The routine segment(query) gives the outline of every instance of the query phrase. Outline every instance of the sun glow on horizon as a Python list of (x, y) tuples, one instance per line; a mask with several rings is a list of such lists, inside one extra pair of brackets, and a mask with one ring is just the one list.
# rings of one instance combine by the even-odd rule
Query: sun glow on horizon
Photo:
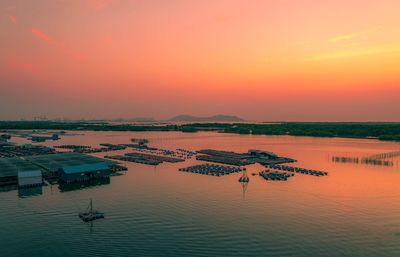
[[(74, 116), (77, 112), (84, 117), (108, 116), (113, 117), (153, 116), (163, 118), (184, 112), (199, 115), (229, 113), (256, 120), (292, 119), (295, 112), (301, 120), (400, 120), (400, 106), (394, 95), (400, 93), (400, 20), (397, 12), (400, 8), (400, 2), (391, 0), (366, 2), (358, 0), (321, 2), (313, 0), (294, 1), (255, 1), (250, 3), (242, 1), (133, 1), (111, 0), (59, 1), (43, 0), (39, 1), (5, 0), (0, 5), (1, 14), (0, 79), (3, 92), (0, 101), (19, 113), (3, 112), (1, 119), (27, 117), (45, 113), (51, 116)], [(50, 110), (41, 99), (54, 96), (55, 107)], [(31, 93), (32, 98), (20, 98), (20, 91)], [(371, 116), (367, 109), (377, 105), (377, 111)], [(343, 101), (341, 107), (335, 110), (338, 101)], [(283, 99), (291, 105), (285, 106)], [(345, 113), (343, 107), (349, 108)]]

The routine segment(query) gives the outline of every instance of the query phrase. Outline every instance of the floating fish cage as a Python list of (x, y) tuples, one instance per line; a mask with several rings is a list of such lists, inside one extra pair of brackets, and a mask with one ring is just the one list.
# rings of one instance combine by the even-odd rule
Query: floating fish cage
[(54, 148), (67, 149), (73, 149), (71, 150), (78, 149), (86, 149), (91, 148), (91, 146), (83, 145), (57, 145), (59, 146), (54, 146)]
[(162, 161), (154, 160), (155, 159), (140, 158), (136, 157), (126, 156), (116, 155), (118, 156), (106, 156), (103, 158), (117, 160), (122, 161), (138, 163), (143, 164), (150, 165), (154, 165), (154, 166), (158, 165), (162, 163)]
[(206, 175), (217, 176), (221, 176), (239, 172), (243, 171), (243, 169), (239, 167), (210, 164), (200, 164), (202, 165), (189, 166), (191, 167), (184, 168), (180, 168), (179, 171), (194, 173)]
[(267, 180), (274, 180), (281, 181), (285, 181), (289, 178), (295, 175), (293, 174), (292, 174), (280, 172), (265, 170), (267, 171), (262, 171), (258, 174), (262, 177)]
[(308, 175), (319, 176), (324, 176), (328, 175), (328, 173), (323, 171), (314, 170), (301, 168), (297, 167), (288, 166), (284, 165), (266, 165), (267, 168), (270, 168), (275, 170), (282, 171), (292, 172), (304, 174)]
[(128, 153), (124, 155), (130, 157), (134, 158), (145, 159), (147, 159), (162, 162), (166, 162), (173, 163), (182, 162), (186, 161), (184, 159), (167, 156), (163, 156), (152, 154), (142, 153), (138, 153), (134, 152), (136, 153)]

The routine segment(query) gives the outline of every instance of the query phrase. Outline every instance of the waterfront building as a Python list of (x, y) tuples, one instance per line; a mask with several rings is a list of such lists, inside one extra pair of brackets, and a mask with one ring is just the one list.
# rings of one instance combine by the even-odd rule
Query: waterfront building
[(262, 158), (269, 159), (274, 159), (278, 158), (278, 156), (272, 152), (259, 150), (250, 149), (249, 151), (248, 149), (248, 155), (250, 155), (252, 157)]
[(30, 171), (19, 171), (17, 177), (18, 175), (18, 186), (21, 187), (30, 187), (41, 186), (43, 183), (42, 176), (42, 172), (39, 170), (34, 170)]
[(108, 178), (110, 174), (110, 168), (108, 164), (104, 162), (98, 162), (98, 163), (78, 165), (68, 166), (61, 167), (59, 171), (60, 180), (65, 183), (70, 183), (88, 181), (93, 179), (97, 179)]

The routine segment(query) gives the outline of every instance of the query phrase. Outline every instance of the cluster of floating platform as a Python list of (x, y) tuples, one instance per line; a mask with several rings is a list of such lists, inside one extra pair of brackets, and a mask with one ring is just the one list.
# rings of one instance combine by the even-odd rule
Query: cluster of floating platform
[(267, 171), (262, 171), (258, 174), (262, 177), (267, 180), (272, 180), (285, 181), (289, 178), (295, 175), (293, 174), (292, 174), (281, 172), (273, 171), (265, 170)]
[(50, 136), (34, 135), (32, 135), (30, 139), (31, 139), (32, 142), (44, 142), (48, 140), (52, 140), (55, 141), (60, 139), (59, 134), (55, 133)]
[(55, 148), (66, 149), (73, 150), (73, 152), (89, 154), (90, 153), (96, 153), (113, 151), (122, 150), (126, 149), (127, 147), (123, 145), (118, 145), (105, 143), (103, 144), (99, 144), (103, 147), (97, 148), (92, 148), (91, 146), (81, 145), (63, 145), (55, 146)]
[[(265, 179), (282, 181), (294, 176), (293, 172), (317, 176), (326, 176), (327, 172), (282, 165), (284, 163), (296, 162), (296, 160), (279, 156), (271, 152), (258, 150), (249, 150), (244, 153), (206, 149), (197, 151), (197, 152), (180, 148), (173, 150), (149, 147), (147, 139), (133, 139), (131, 144), (121, 144), (101, 143), (99, 148), (83, 145), (75, 145), (71, 144), (55, 146), (54, 148), (28, 145), (20, 146), (7, 142), (8, 137), (4, 136), (0, 142), (0, 157), (18, 157), (18, 160), (11, 160), (15, 163), (22, 160), (24, 165), (33, 165), (24, 174), (18, 174), (19, 170), (16, 164), (12, 167), (8, 165), (10, 171), (3, 172), (2, 179), (3, 184), (16, 183), (18, 175), (23, 183), (24, 176), (30, 175), (29, 180), (34, 175), (31, 169), (36, 168), (41, 175), (39, 181), (59, 181), (61, 185), (69, 185), (79, 181), (88, 184), (97, 184), (92, 181), (105, 181), (109, 183), (109, 176), (119, 171), (127, 170), (127, 168), (112, 160), (132, 162), (150, 165), (158, 165), (165, 162), (172, 163), (182, 162), (195, 156), (198, 161), (212, 162), (217, 164), (206, 163), (178, 169), (179, 171), (214, 176), (222, 176), (234, 173), (244, 172), (238, 180), (244, 187), (249, 181), (244, 166), (258, 163), (270, 168), (257, 174)], [(121, 155), (105, 156), (107, 160), (85, 154), (123, 150), (128, 148), (134, 148), (133, 152)], [(99, 218), (98, 213), (90, 211), (79, 215), (84, 221)], [(71, 151), (58, 154), (55, 148), (66, 149)], [(396, 156), (398, 153), (390, 153), (389, 156)]]
[(175, 149), (179, 152), (181, 152), (185, 153), (189, 155), (194, 155), (198, 154), (194, 151), (189, 150), (181, 148), (179, 148)]
[(190, 159), (197, 153), (190, 151), (181, 149), (177, 149), (176, 151), (166, 149), (154, 148), (138, 148), (134, 150), (137, 152), (154, 155), (159, 156), (169, 156), (174, 158), (186, 160), (186, 159)]
[(189, 159), (196, 155), (197, 153), (193, 151), (187, 150), (188, 149), (177, 148), (175, 153), (176, 153), (181, 156), (185, 158), (185, 159)]
[(153, 154), (140, 153), (134, 152), (136, 153), (128, 153), (124, 155), (109, 156), (105, 156), (105, 158), (124, 161), (132, 162), (150, 165), (158, 165), (164, 162), (175, 163), (184, 161), (184, 159), (177, 158), (168, 156), (153, 155)]
[(246, 153), (239, 153), (226, 151), (222, 151), (210, 149), (204, 149), (206, 150), (201, 150), (197, 152), (198, 154), (196, 158), (198, 160), (219, 163), (238, 166), (244, 166), (259, 163), (263, 165), (272, 164), (279, 164), (284, 163), (295, 162), (296, 160), (284, 157), (280, 157), (273, 153), (272, 152), (256, 150), (250, 150)]
[(140, 149), (153, 150), (157, 150), (157, 148), (146, 146), (148, 145), (132, 144), (120, 144), (120, 145), (135, 149)]
[(67, 133), (64, 131), (59, 131), (37, 130), (6, 130), (1, 132), (7, 134), (0, 135), (0, 142), (2, 138), (9, 140), (12, 136), (14, 137), (18, 137), (25, 138), (32, 141), (33, 142), (44, 142), (48, 140), (59, 140), (61, 135), (65, 135)]
[(196, 156), (196, 159), (202, 161), (212, 162), (230, 165), (241, 166), (243, 166), (253, 164), (247, 160), (232, 158), (227, 158), (222, 156), (204, 155), (200, 155)]
[(174, 157), (166, 156), (155, 155), (151, 154), (139, 153), (127, 153), (126, 156), (137, 158), (144, 158), (159, 161), (162, 163), (163, 162), (175, 163), (184, 161), (184, 159)]
[(216, 176), (221, 176), (239, 172), (243, 171), (243, 169), (239, 167), (227, 166), (211, 164), (202, 164), (200, 165), (196, 165), (185, 168), (180, 168), (179, 171), (194, 173), (207, 175)]
[(62, 145), (54, 146), (54, 148), (66, 149), (75, 150), (82, 149), (86, 149), (91, 148), (91, 146), (81, 145), (74, 145), (71, 144), (67, 145)]
[(196, 157), (197, 160), (219, 163), (238, 166), (243, 166), (253, 164), (256, 162), (248, 159), (246, 155), (238, 153), (233, 152), (223, 151), (209, 149), (205, 149), (197, 152), (198, 154)]
[(85, 153), (93, 153), (108, 152), (113, 151), (124, 150), (128, 147), (122, 145), (104, 144), (99, 144), (104, 147), (96, 148), (89, 148), (73, 150), (76, 152)]
[[(79, 185), (77, 189), (81, 188), (83, 183), (90, 183), (98, 181), (110, 181), (109, 176), (121, 174), (118, 172), (129, 170), (117, 162), (81, 153), (86, 151), (90, 152), (94, 152), (90, 146), (69, 144), (50, 147), (40, 145), (26, 144), (17, 144), (12, 142), (8, 142), (9, 136), (1, 136), (0, 145), (0, 186), (12, 186), (18, 189), (33, 188), (40, 188), (44, 185), (50, 184), (69, 185), (75, 184)], [(125, 146), (110, 144), (100, 144), (104, 150), (110, 151), (126, 149)], [(13, 133), (13, 135), (30, 139), (29, 135)], [(67, 149), (73, 151), (56, 151), (59, 149)]]
[(10, 143), (2, 143), (4, 144), (0, 144), (0, 158), (18, 157), (22, 157), (39, 155), (48, 154), (52, 154), (56, 153), (55, 149), (48, 147), (44, 146), (27, 144), (21, 145), (17, 145)]
[(146, 158), (133, 157), (124, 155), (116, 155), (114, 156), (105, 156), (104, 158), (115, 160), (130, 162), (138, 163), (143, 164), (149, 165), (153, 165), (155, 166), (160, 164), (163, 162), (155, 160)]
[(39, 187), (43, 185), (45, 180), (51, 184), (59, 183), (70, 183), (86, 181), (105, 178), (120, 171), (128, 170), (127, 168), (115, 162), (108, 161), (97, 157), (82, 154), (67, 152), (69, 153), (62, 153), (39, 155), (21, 157), (5, 158), (0, 158), (0, 185), (17, 185), (21, 188)]
[(121, 171), (127, 171), (128, 169), (127, 167), (119, 164), (114, 163), (116, 164), (110, 164), (110, 171), (114, 173)]
[(270, 169), (285, 171), (290, 172), (294, 172), (308, 175), (319, 176), (325, 176), (329, 174), (327, 172), (314, 170), (301, 168), (297, 167), (288, 166), (284, 165), (266, 165), (267, 168), (272, 168)]

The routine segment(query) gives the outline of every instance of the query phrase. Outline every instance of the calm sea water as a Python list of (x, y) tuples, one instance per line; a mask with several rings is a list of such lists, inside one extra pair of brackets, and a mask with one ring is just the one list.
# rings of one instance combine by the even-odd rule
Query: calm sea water
[[(129, 168), (125, 175), (111, 177), (110, 183), (82, 189), (61, 192), (57, 185), (43, 187), (40, 195), (24, 196), (17, 190), (0, 192), (0, 256), (77, 256), (295, 256), (400, 256), (400, 176), (399, 159), (387, 159), (393, 162), (393, 166), (385, 166), (331, 162), (332, 156), (363, 157), (379, 153), (400, 150), (400, 144), (372, 140), (311, 138), (305, 137), (234, 135), (212, 133), (200, 133), (188, 134), (176, 132), (123, 133), (117, 132), (84, 132), (76, 136), (66, 136), (61, 141), (45, 143), (49, 145), (70, 144), (85, 144), (96, 146), (100, 143), (129, 143), (130, 137), (145, 137), (150, 139), (152, 146), (168, 149), (183, 148), (193, 150), (208, 148), (235, 151), (246, 151), (252, 148), (272, 151), (280, 155), (298, 159), (297, 166), (327, 171), (329, 176), (319, 177), (297, 174), (286, 182), (267, 181), (257, 176), (250, 176), (250, 182), (245, 193), (238, 180), (240, 173), (222, 177), (215, 177), (179, 172), (178, 168), (194, 164), (196, 160), (175, 164), (163, 164), (155, 167), (131, 163), (125, 163)], [(85, 209), (91, 197), (96, 209), (105, 212), (106, 218), (89, 224), (81, 222), (76, 213)], [(254, 165), (248, 168), (249, 173), (262, 171), (263, 166)]]

